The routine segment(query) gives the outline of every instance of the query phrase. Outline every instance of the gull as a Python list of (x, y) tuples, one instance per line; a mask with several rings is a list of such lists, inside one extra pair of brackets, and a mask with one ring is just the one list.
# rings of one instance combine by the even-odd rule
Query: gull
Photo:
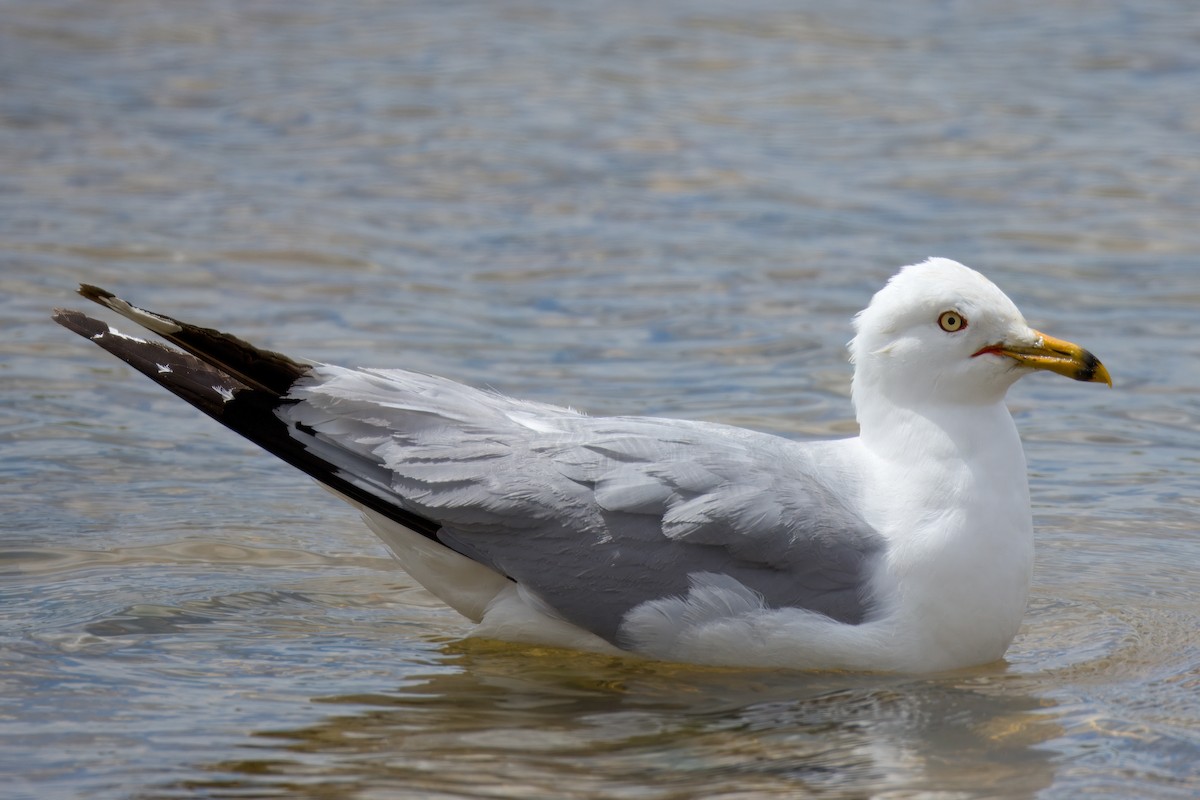
[(1004, 396), (1014, 381), (1037, 370), (1112, 386), (1107, 369), (1088, 350), (1031, 329), (1013, 302), (982, 274), (949, 259), (935, 258), (901, 269), (854, 319), (852, 400), (860, 430), (858, 437), (827, 441), (797, 441), (722, 424), (636, 416), (594, 417), (566, 408), (514, 399), (430, 375), (395, 369), (358, 369), (293, 359), (223, 333), (139, 308), (103, 289), (83, 284), (78, 293), (151, 331), (175, 347), (130, 336), (78, 311), (57, 309), (53, 319), (116, 356), (209, 416), (312, 477), (356, 508), (413, 579), (475, 624), (473, 636), (708, 665), (926, 673), (1001, 660), (1021, 623), (1031, 582), (1033, 531), (1025, 456)]

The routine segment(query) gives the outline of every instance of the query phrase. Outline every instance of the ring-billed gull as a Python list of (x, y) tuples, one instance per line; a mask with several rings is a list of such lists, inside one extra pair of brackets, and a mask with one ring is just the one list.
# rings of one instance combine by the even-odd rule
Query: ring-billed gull
[(1078, 380), (1111, 383), (1105, 367), (1085, 349), (1032, 330), (1007, 296), (981, 274), (948, 259), (932, 259), (900, 270), (854, 320), (852, 397), (861, 435), (841, 440), (801, 442), (719, 424), (643, 417), (591, 417), (565, 408), (516, 400), (433, 376), (400, 370), (354, 369), (295, 360), (221, 333), (138, 308), (104, 290), (84, 284), (79, 292), (187, 351), (128, 336), (75, 310), (56, 310), (55, 318), (230, 428), (315, 478), (356, 507), (412, 578), (476, 624), (477, 636), (707, 664), (923, 672), (981, 664), (1001, 658), (1018, 629), (1027, 599), (1034, 550), (1025, 455), (1003, 396), (1017, 378), (1045, 369)]

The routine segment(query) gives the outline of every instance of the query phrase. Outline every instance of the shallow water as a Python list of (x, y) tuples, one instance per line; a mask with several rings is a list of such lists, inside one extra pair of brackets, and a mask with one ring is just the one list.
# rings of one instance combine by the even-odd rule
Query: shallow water
[[(1200, 438), (1200, 21), (1186, 1), (1087, 5), (1069, 2), (875, 3), (362, 3), (0, 0), (0, 559), (0, 767), (9, 797), (916, 797), (1196, 797), (1200, 790), (1200, 610), (1197, 599)], [(912, 678), (697, 669), (466, 641), (467, 625), (407, 580), (348, 509), (48, 320), (80, 280), (110, 287), (151, 308), (222, 327), (295, 355), (356, 364), (410, 367), (598, 413), (644, 413), (718, 420), (801, 437), (852, 434), (844, 347), (851, 317), (895, 268), (937, 253), (984, 269), (1022, 306), (1033, 325), (1089, 346), (1111, 368), (1115, 390), (1035, 375), (1009, 396), (1026, 444), (1040, 546), (1028, 618), (1005, 663), (943, 676)]]

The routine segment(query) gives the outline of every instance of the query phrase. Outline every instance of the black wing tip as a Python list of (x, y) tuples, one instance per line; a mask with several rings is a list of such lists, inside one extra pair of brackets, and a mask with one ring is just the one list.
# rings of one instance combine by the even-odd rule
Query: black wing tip
[(60, 325), (80, 335), (90, 337), (98, 333), (108, 332), (108, 326), (104, 323), (87, 315), (83, 312), (74, 309), (60, 308), (54, 308), (51, 315), (51, 319)]
[(257, 347), (235, 336), (215, 329), (198, 326), (138, 307), (107, 290), (91, 284), (81, 283), (76, 291), (82, 296), (117, 313), (246, 384), (285, 396), (294, 383), (309, 373), (312, 365), (291, 358), (283, 354)]
[(77, 289), (77, 293), (84, 297), (97, 303), (104, 304), (104, 300), (115, 299), (116, 295), (109, 291), (91, 284), (81, 283)]
[[(286, 425), (274, 412), (280, 404), (289, 402), (280, 387), (308, 371), (309, 366), (297, 364), (279, 354), (256, 351), (264, 366), (280, 374), (276, 389), (256, 390), (222, 369), (221, 365), (209, 363), (195, 355), (175, 350), (165, 345), (119, 334), (106, 323), (75, 309), (54, 308), (51, 317), (55, 322), (93, 342), (212, 418), (317, 480), (357, 502), (435, 541), (441, 525), (397, 506), (345, 479), (336, 467), (310, 451), (290, 434)], [(84, 284), (80, 288), (80, 294), (105, 305), (104, 300), (116, 297), (105, 290)], [(221, 339), (236, 349), (250, 346), (232, 337)], [(218, 338), (226, 336), (213, 331)]]

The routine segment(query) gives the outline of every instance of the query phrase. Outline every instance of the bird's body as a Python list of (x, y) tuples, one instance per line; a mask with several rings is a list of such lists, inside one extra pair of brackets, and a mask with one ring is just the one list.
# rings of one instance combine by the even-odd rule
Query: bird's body
[(1030, 368), (1048, 369), (1083, 380), (1109, 380), (1103, 366), (1084, 350), (1031, 331), (1009, 299), (977, 272), (937, 258), (900, 272), (856, 320), (854, 398), (861, 436), (837, 441), (798, 442), (719, 424), (640, 417), (594, 418), (563, 408), (515, 400), (432, 376), (397, 370), (363, 370), (297, 362), (222, 334), (144, 311), (91, 286), (80, 292), (138, 322), (189, 353), (128, 337), (75, 311), (55, 316), (226, 425), (313, 476), (354, 505), (414, 579), (472, 621), (479, 636), (709, 664), (924, 672), (984, 663), (1001, 657), (1020, 625), (1030, 581), (1033, 540), (1024, 454), (1003, 392)]

